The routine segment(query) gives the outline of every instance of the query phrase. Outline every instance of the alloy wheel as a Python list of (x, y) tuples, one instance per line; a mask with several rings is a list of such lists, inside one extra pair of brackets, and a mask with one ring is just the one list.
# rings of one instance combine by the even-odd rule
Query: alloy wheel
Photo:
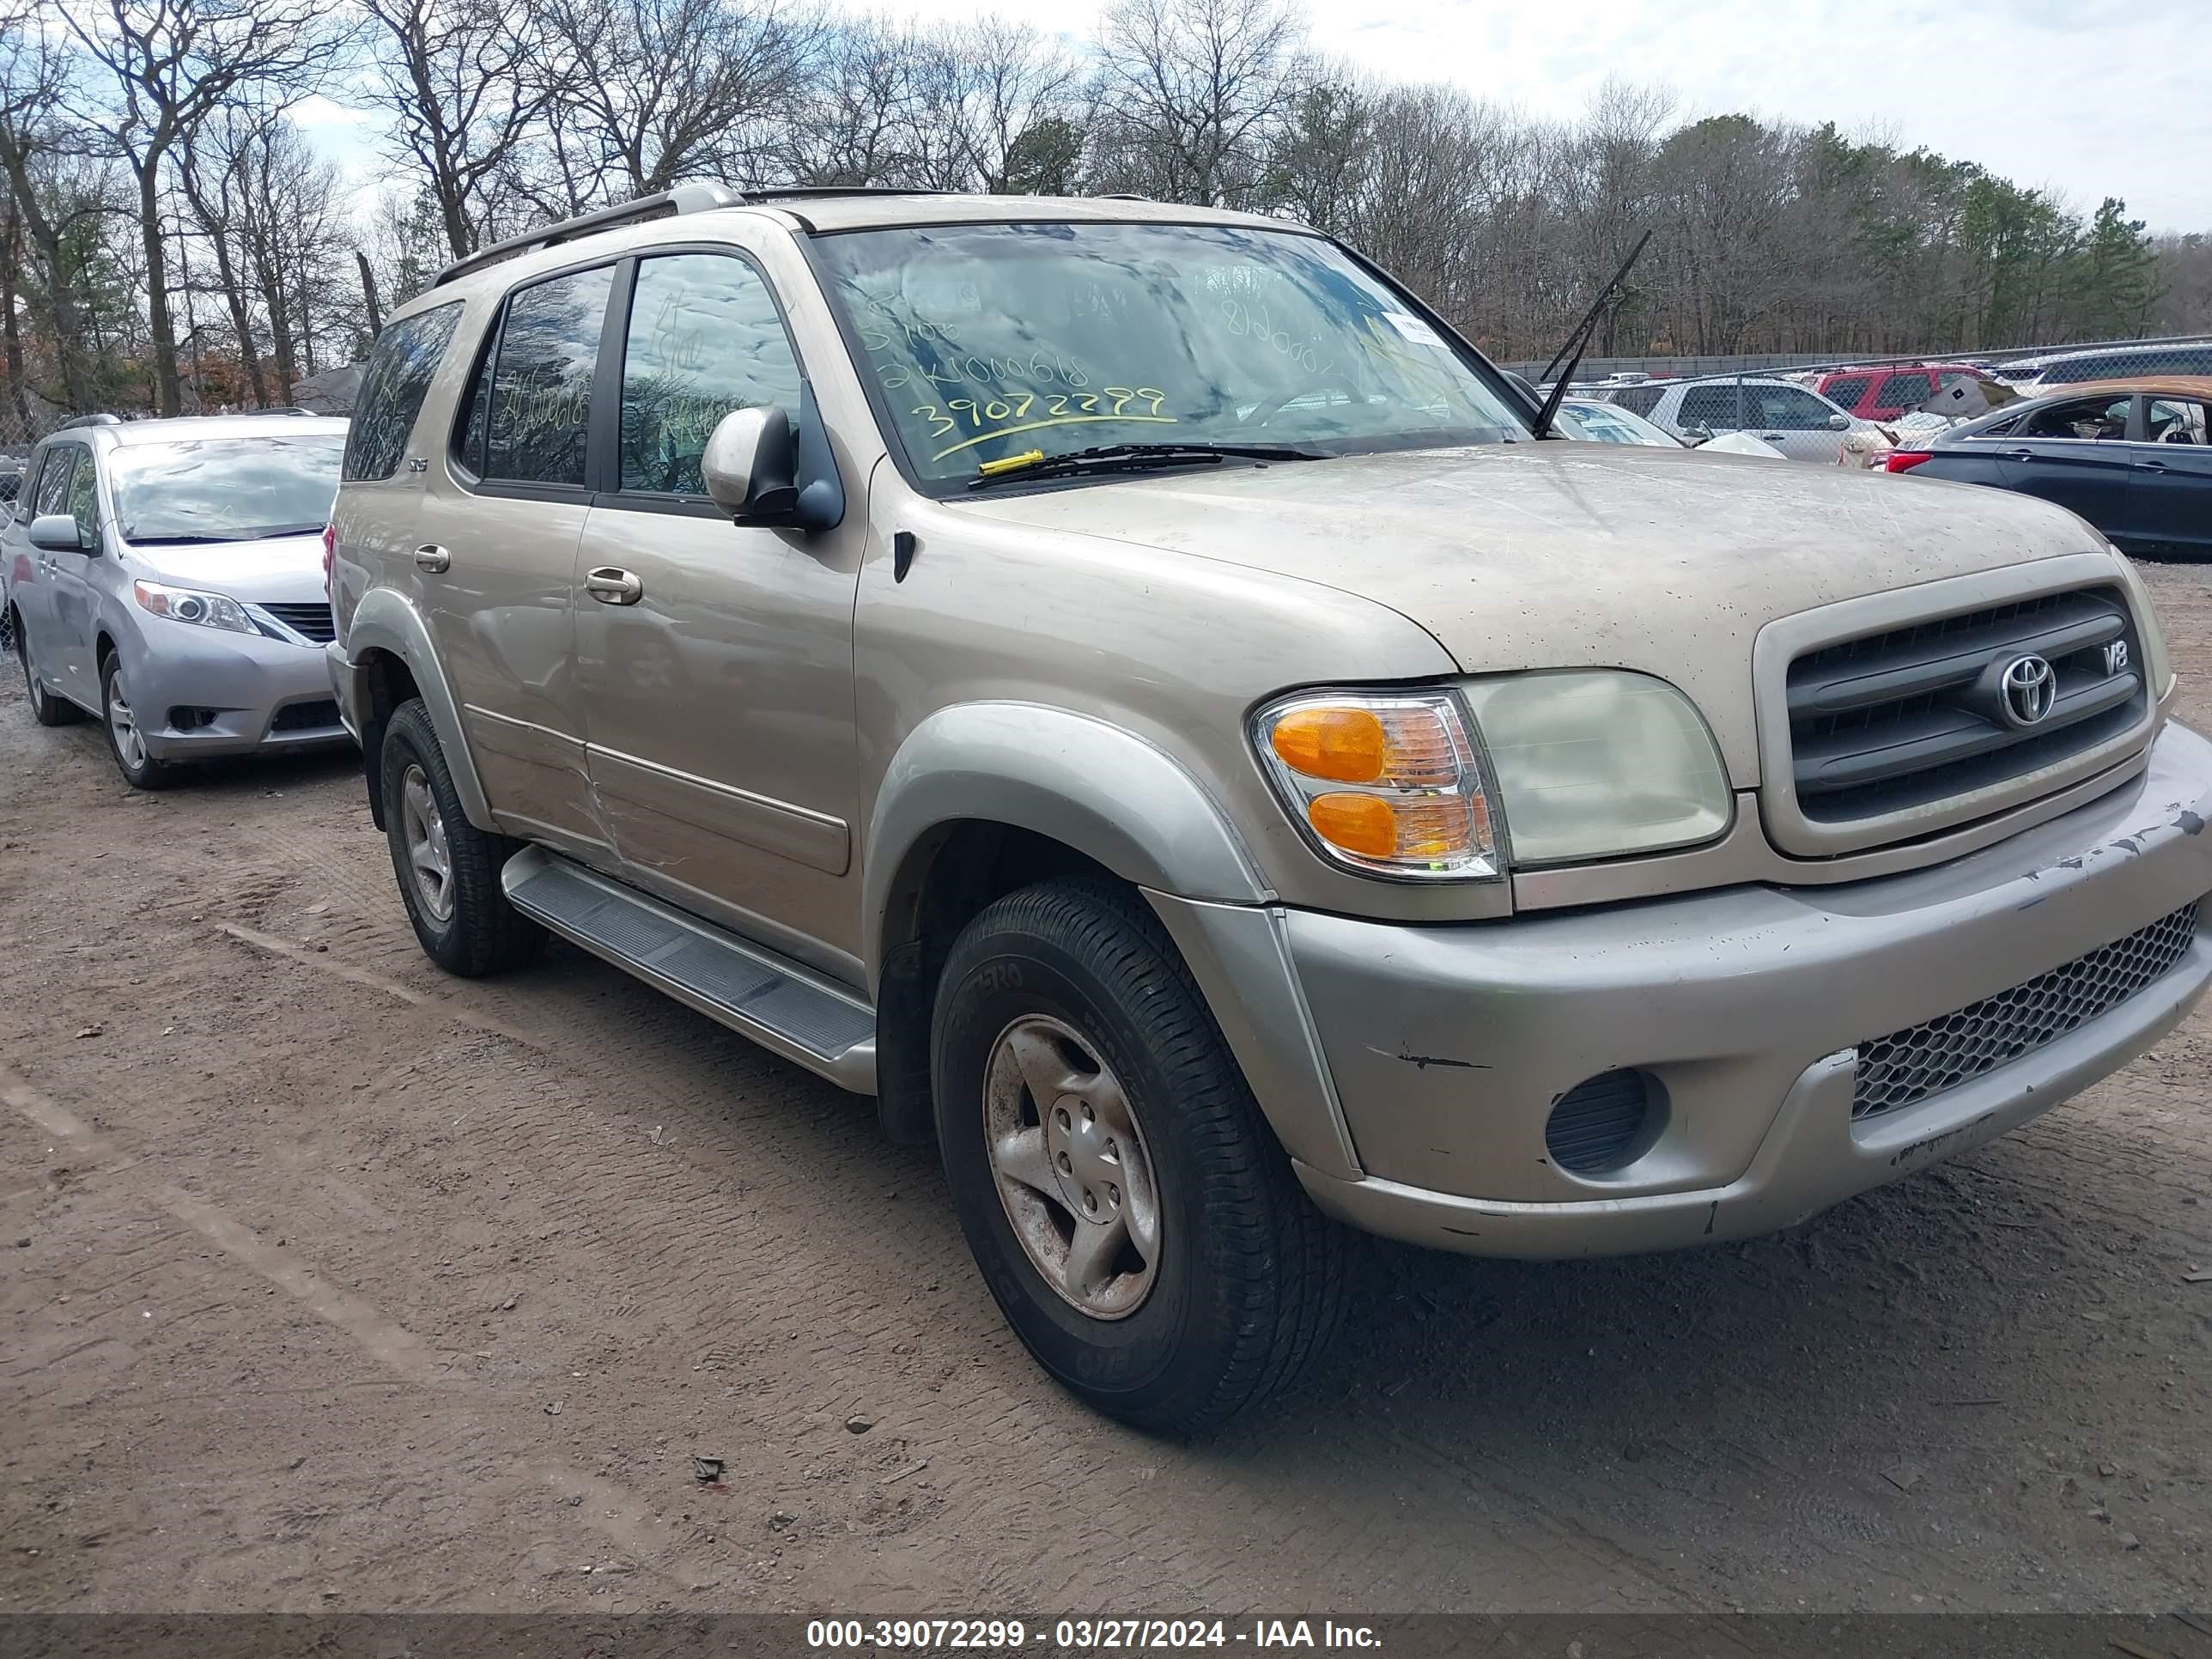
[(440, 923), (450, 921), (453, 913), (453, 874), (451, 851), (442, 817), (421, 765), (410, 763), (403, 775), (401, 809), (403, 836), (418, 897), (427, 912)]
[(1036, 1270), (1061, 1298), (1093, 1319), (1117, 1320), (1135, 1312), (1152, 1289), (1161, 1256), (1161, 1206), (1149, 1155), (1128, 1095), (1093, 1042), (1060, 1019), (1033, 1014), (1012, 1022), (995, 1041), (986, 1066), (983, 1121), (988, 1154), (1008, 1220)]

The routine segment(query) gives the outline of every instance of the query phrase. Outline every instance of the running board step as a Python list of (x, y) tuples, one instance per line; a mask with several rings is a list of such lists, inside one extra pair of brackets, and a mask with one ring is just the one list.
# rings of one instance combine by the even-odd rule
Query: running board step
[(613, 963), (733, 1030), (857, 1093), (875, 1093), (875, 1018), (866, 1002), (778, 955), (534, 846), (510, 858), (501, 873), (503, 890), (515, 908), (568, 941)]

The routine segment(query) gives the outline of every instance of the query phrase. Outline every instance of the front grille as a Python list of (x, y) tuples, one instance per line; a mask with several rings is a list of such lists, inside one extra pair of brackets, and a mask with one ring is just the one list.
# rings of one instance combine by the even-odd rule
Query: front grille
[(1948, 1015), (1859, 1043), (1852, 1114), (1856, 1118), (1899, 1109), (1970, 1080), (2035, 1050), (2113, 1009), (2170, 972), (2185, 956), (2197, 929), (2198, 905), (2192, 902), (2142, 929), (2013, 988)]
[(294, 632), (317, 644), (328, 643), (335, 638), (335, 629), (331, 606), (326, 603), (300, 603), (296, 604), (265, 604), (259, 607)]
[[(1786, 677), (1795, 787), (1799, 811), (1815, 824), (1849, 824), (1966, 795), (2061, 763), (2128, 730), (2145, 717), (2147, 705), (2137, 635), (2125, 601), (2117, 588), (2101, 587), (2039, 597), (1825, 647), (1794, 660)], [(2008, 717), (2002, 681), (2006, 668), (2028, 656), (2044, 659), (2055, 678), (2048, 713), (2031, 725)]]
[(333, 699), (291, 704), (276, 711), (270, 727), (270, 732), (318, 730), (338, 726), (340, 722), (338, 706)]

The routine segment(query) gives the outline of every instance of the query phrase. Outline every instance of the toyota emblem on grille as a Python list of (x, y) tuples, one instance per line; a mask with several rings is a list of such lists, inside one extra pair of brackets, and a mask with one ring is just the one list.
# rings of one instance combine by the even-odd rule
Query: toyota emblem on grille
[(2000, 682), (2006, 718), (2016, 727), (2026, 728), (2041, 723), (2051, 710), (2055, 697), (2055, 673), (2050, 663), (2041, 656), (2030, 654), (2015, 659), (2005, 666)]

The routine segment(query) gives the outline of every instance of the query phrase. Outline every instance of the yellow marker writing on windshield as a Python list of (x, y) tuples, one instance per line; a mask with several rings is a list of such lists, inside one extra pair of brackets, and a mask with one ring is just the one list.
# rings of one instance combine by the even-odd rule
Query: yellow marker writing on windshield
[(994, 476), (1035, 465), (1044, 459), (1044, 453), (1040, 449), (1033, 449), (1027, 452), (978, 464), (979, 475), (986, 477)]

